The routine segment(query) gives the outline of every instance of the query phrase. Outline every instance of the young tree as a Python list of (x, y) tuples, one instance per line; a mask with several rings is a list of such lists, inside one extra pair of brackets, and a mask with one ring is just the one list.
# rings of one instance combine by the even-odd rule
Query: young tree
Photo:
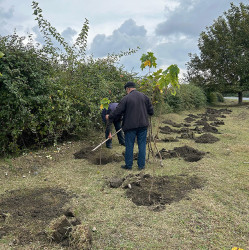
[(249, 90), (249, 69), (248, 65), (249, 59), (249, 5), (244, 5), (242, 2), (238, 7), (231, 3), (231, 8), (215, 21), (212, 26), (206, 28), (206, 31), (201, 33), (199, 40), (198, 46), (200, 50), (200, 56), (190, 54), (191, 60), (187, 63), (188, 73), (188, 80), (203, 87), (207, 90), (211, 91), (215, 90), (216, 91), (238, 93), (239, 103), (242, 103), (243, 91)]

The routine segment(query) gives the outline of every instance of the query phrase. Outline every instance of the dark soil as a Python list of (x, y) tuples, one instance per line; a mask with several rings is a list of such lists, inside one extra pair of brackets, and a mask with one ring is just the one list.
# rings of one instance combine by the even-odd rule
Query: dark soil
[(164, 142), (178, 142), (180, 141), (176, 138), (172, 137), (167, 137), (161, 140)]
[(176, 123), (171, 120), (168, 119), (168, 120), (163, 121), (162, 123), (170, 125), (174, 127), (179, 127), (177, 128), (184, 126), (181, 124)]
[[(159, 127), (160, 129), (160, 133), (165, 134), (172, 134), (174, 133), (181, 134), (181, 136), (177, 138), (186, 139), (195, 139), (195, 133), (201, 134), (204, 133), (213, 133), (218, 134), (220, 133), (217, 128), (218, 127), (225, 124), (223, 120), (219, 120), (218, 118), (225, 118), (227, 117), (223, 114), (230, 114), (232, 111), (228, 109), (219, 109), (207, 108), (205, 113), (199, 114), (198, 115), (188, 114), (186, 118), (184, 119), (185, 123), (176, 123), (170, 120), (166, 120), (162, 122), (165, 124), (169, 124), (168, 125), (163, 127)], [(192, 121), (194, 126), (196, 126), (195, 128), (191, 128), (192, 124)], [(174, 129), (177, 128), (179, 129)]]
[(177, 133), (178, 131), (179, 130), (172, 129), (172, 128), (168, 126), (163, 126), (165, 127), (159, 127), (160, 129), (160, 133), (166, 134)]
[(88, 148), (84, 148), (79, 151), (73, 154), (76, 159), (85, 159), (95, 165), (105, 165), (112, 162), (120, 162), (125, 159), (124, 158), (123, 155), (115, 154), (112, 153), (110, 149), (105, 149), (107, 148), (101, 149), (99, 149), (95, 151), (92, 151), (92, 148), (86, 147)]
[(208, 133), (204, 134), (196, 138), (195, 141), (197, 143), (214, 143), (220, 140), (219, 139), (219, 138), (216, 137), (211, 134), (206, 134)]
[[(187, 146), (182, 146), (184, 147), (175, 147), (174, 150), (167, 150), (163, 148), (160, 152), (162, 159), (173, 158), (178, 157), (182, 157), (185, 161), (192, 162), (198, 161), (202, 159), (205, 154), (205, 152), (199, 151), (191, 147)], [(157, 157), (159, 157), (159, 154), (157, 154)]]
[(64, 213), (63, 206), (70, 201), (70, 200), (74, 195), (67, 193), (65, 190), (57, 188), (49, 188), (16, 190), (4, 193), (0, 200), (0, 238), (9, 234), (14, 235), (15, 238), (14, 245), (25, 245), (35, 241), (42, 241), (45, 245), (49, 242), (45, 233), (45, 229), (51, 221)]
[(126, 193), (127, 197), (131, 199), (133, 203), (139, 206), (153, 206), (154, 211), (158, 211), (164, 208), (164, 205), (169, 204), (173, 202), (177, 202), (184, 198), (190, 199), (186, 196), (190, 191), (194, 189), (198, 189), (203, 187), (204, 181), (196, 176), (178, 175), (180, 176), (171, 176), (153, 177), (148, 174), (140, 174), (134, 175), (128, 175), (125, 179), (120, 181), (123, 182), (122, 187), (126, 189)]

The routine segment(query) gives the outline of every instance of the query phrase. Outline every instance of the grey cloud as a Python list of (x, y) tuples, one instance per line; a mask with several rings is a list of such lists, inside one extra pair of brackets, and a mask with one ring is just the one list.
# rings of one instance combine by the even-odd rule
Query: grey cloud
[(134, 20), (132, 19), (128, 19), (130, 20), (127, 20), (121, 25), (119, 29), (118, 29), (120, 33), (126, 34), (130, 36), (145, 36), (146, 34), (146, 28), (145, 30), (144, 26), (137, 26)]
[(185, 39), (183, 40), (178, 40), (166, 43), (162, 43), (157, 46), (154, 51), (155, 51), (155, 55), (158, 59), (158, 65), (166, 65), (168, 66), (172, 64), (177, 64), (179, 68), (185, 68), (185, 65), (189, 58), (188, 54), (191, 52), (192, 53), (198, 53), (196, 45), (198, 41), (190, 39)]
[(34, 26), (32, 29), (32, 30), (34, 33), (36, 37), (35, 40), (39, 43), (43, 45), (44, 43), (45, 42), (43, 37), (40, 31), (38, 26)]
[(14, 7), (9, 8), (6, 12), (3, 8), (0, 8), (0, 35), (4, 36), (10, 34), (8, 28), (7, 29), (8, 20), (12, 18), (13, 16), (14, 11)]
[(91, 45), (89, 52), (90, 53), (97, 57), (101, 57), (105, 56), (109, 53), (117, 53), (121, 51), (126, 51), (130, 48), (132, 49), (138, 47), (136, 46), (142, 47), (146, 47), (147, 40), (146, 37), (146, 30), (144, 26), (140, 26), (136, 25), (135, 21), (131, 19), (129, 19), (124, 22), (119, 28), (113, 31), (112, 35), (108, 36), (107, 36), (103, 34), (99, 34), (95, 36)]
[[(68, 44), (72, 45), (73, 41), (73, 36), (77, 34), (77, 32), (73, 29), (69, 27), (68, 26), (61, 34), (62, 36)], [(32, 28), (32, 30), (35, 34), (36, 38), (34, 39), (39, 43), (43, 45), (45, 44), (45, 39), (44, 41), (43, 35), (40, 31), (38, 26), (36, 26)], [(62, 49), (62, 46), (57, 42), (55, 38), (51, 37), (52, 43), (53, 41), (54, 46), (59, 48)]]
[(74, 37), (77, 33), (75, 30), (69, 27), (68, 28), (64, 30), (61, 34), (64, 38), (66, 42), (70, 43), (68, 44), (73, 44), (73, 35)]
[(13, 17), (14, 11), (14, 7), (13, 6), (6, 11), (1, 8), (0, 9), (0, 18), (3, 19), (1, 18), (5, 19), (9, 19)]
[[(194, 37), (194, 36), (198, 36), (201, 32), (205, 30), (205, 27), (212, 25), (213, 21), (223, 14), (226, 9), (227, 11), (230, 7), (230, 2), (226, 0), (211, 0), (207, 1), (199, 0), (180, 0), (180, 4), (177, 9), (171, 12), (167, 11), (168, 17), (167, 15), (167, 20), (159, 24), (156, 29), (156, 34), (163, 36), (169, 36), (173, 34), (182, 34)], [(234, 3), (238, 3), (240, 1), (235, 0)]]

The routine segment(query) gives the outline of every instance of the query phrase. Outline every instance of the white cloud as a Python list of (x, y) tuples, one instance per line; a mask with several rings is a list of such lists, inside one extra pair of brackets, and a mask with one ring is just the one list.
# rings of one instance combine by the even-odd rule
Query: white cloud
[(97, 57), (102, 57), (112, 53), (117, 53), (121, 51), (127, 51), (129, 48), (132, 49), (136, 48), (137, 46), (142, 47), (146, 47), (147, 40), (146, 35), (146, 30), (144, 26), (140, 26), (136, 25), (135, 21), (131, 19), (129, 19), (124, 22), (118, 29), (114, 30), (112, 34), (109, 36), (104, 35), (106, 34), (99, 34), (95, 36), (91, 45), (89, 52), (90, 53)]
[[(179, 0), (179, 5), (172, 11), (168, 11), (168, 15), (165, 21), (159, 23), (156, 29), (156, 34), (162, 36), (168, 36), (174, 34), (184, 34), (188, 36), (199, 36), (200, 32), (205, 30), (205, 27), (212, 25), (213, 21), (223, 14), (225, 10), (229, 9), (230, 5), (230, 2), (226, 0), (211, 0), (207, 1), (201, 0)], [(235, 3), (240, 1), (235, 0), (234, 3)]]
[[(65, 38), (67, 42), (72, 42), (76, 33), (79, 33), (86, 18), (89, 20), (88, 51), (96, 56), (101, 57), (106, 56), (108, 53), (124, 51), (139, 46), (141, 49), (135, 55), (124, 57), (121, 61), (129, 71), (132, 69), (139, 70), (140, 64), (139, 57), (148, 51), (152, 51), (158, 59), (158, 67), (165, 66), (172, 64), (176, 64), (184, 70), (185, 64), (189, 59), (187, 54), (198, 52), (197, 45), (197, 40), (201, 31), (204, 31), (206, 26), (212, 25), (213, 21), (230, 8), (230, 1), (225, 0), (154, 0), (153, 2), (141, 0), (132, 1), (130, 0), (123, 1), (109, 0), (102, 1), (98, 0), (40, 0), (39, 5), (43, 11), (44, 18), (50, 22)], [(15, 27), (18, 34), (23, 35), (28, 32), (32, 32), (36, 34), (36, 40), (42, 42), (42, 37), (38, 30), (37, 23), (31, 7), (32, 0), (0, 0), (0, 35), (13, 34)], [(248, 0), (233, 0), (234, 4), (241, 2), (248, 4)]]

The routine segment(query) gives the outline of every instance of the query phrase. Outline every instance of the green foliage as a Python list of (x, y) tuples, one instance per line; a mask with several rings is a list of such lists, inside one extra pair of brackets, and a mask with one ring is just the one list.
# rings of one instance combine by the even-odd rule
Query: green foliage
[(100, 107), (101, 111), (102, 109), (106, 109), (107, 110), (110, 103), (110, 100), (107, 98), (103, 98), (100, 103), (101, 103)]
[(144, 78), (139, 82), (140, 86), (140, 90), (147, 94), (151, 99), (153, 104), (159, 102), (160, 98), (161, 95), (169, 89), (172, 95), (173, 93), (173, 96), (176, 92), (176, 89), (180, 87), (178, 77), (179, 72), (179, 68), (175, 65), (170, 65), (164, 72), (161, 68), (155, 72)]
[(154, 67), (155, 69), (157, 65), (156, 61), (156, 57), (155, 57), (153, 52), (147, 52), (147, 54), (142, 54), (141, 59), (140, 57), (141, 64), (140, 68), (143, 70), (147, 65), (149, 68)]
[(200, 56), (195, 55), (191, 55), (191, 60), (188, 64), (188, 80), (194, 82), (209, 91), (227, 92), (227, 91), (236, 93), (249, 90), (249, 69), (248, 65), (249, 57), (249, 5), (244, 5), (242, 2), (238, 7), (231, 3), (231, 8), (220, 17), (209, 27), (207, 27), (206, 31), (201, 33), (199, 40), (198, 46), (200, 50)]
[[(0, 50), (0, 57), (1, 59), (4, 55)], [(2, 73), (0, 71), (0, 76), (2, 76)]]
[(216, 92), (218, 102), (224, 102), (224, 98), (222, 94), (220, 92)]
[(1, 123), (0, 142), (0, 154), (11, 152), (16, 152), (20, 149), (34, 145), (40, 146), (48, 143), (52, 143), (68, 135), (75, 135), (77, 136), (86, 135), (91, 129), (100, 127), (101, 121), (99, 106), (100, 100), (106, 96), (113, 102), (119, 101), (125, 93), (123, 87), (124, 82), (132, 80), (132, 76), (126, 72), (121, 68), (117, 68), (114, 64), (115, 60), (112, 56), (102, 59), (97, 59), (89, 58), (86, 62), (82, 63), (78, 62), (73, 71), (71, 67), (65, 68), (65, 65), (58, 64), (51, 56), (47, 54), (47, 49), (34, 46), (31, 36), (28, 43), (23, 43), (27, 38), (18, 36), (16, 34), (6, 37), (0, 37), (0, 50), (4, 52), (5, 56), (0, 60), (0, 71), (4, 73), (0, 80), (0, 119)]
[(176, 90), (176, 94), (174, 95), (167, 93), (165, 96), (165, 102), (171, 107), (173, 111), (177, 112), (178, 111), (188, 110), (200, 108), (205, 106), (206, 104), (206, 97), (204, 92), (201, 88), (191, 84), (182, 84), (180, 88)]
[[(32, 7), (34, 11), (32, 14), (36, 16), (35, 20), (36, 20), (45, 40), (46, 46), (45, 44), (44, 48), (48, 54), (52, 55), (53, 59), (56, 60), (63, 61), (66, 66), (74, 68), (76, 63), (80, 61), (84, 61), (85, 57), (85, 53), (87, 44), (87, 40), (89, 27), (89, 23), (87, 19), (85, 19), (85, 22), (73, 46), (70, 46), (65, 40), (47, 20), (43, 18), (42, 10), (39, 6), (38, 2), (32, 1)], [(52, 37), (56, 39), (63, 48), (64, 48), (65, 52), (58, 50), (60, 49), (55, 47), (52, 41)]]
[[(116, 64), (121, 57), (135, 53), (136, 50), (109, 55), (101, 60), (85, 56), (87, 36), (89, 27), (87, 19), (73, 47), (68, 45), (58, 32), (43, 17), (42, 12), (37, 3), (33, 1), (32, 5), (36, 19), (45, 39), (46, 46), (36, 45), (31, 37), (19, 37), (15, 34), (0, 38), (0, 51), (6, 55), (0, 59), (0, 70), (3, 74), (0, 80), (0, 154), (12, 152), (17, 152), (23, 148), (33, 146), (40, 146), (50, 143), (54, 143), (68, 136), (87, 136), (92, 129), (100, 128), (102, 125), (99, 107), (100, 104), (106, 105), (110, 102), (118, 102), (126, 94), (123, 87), (125, 82), (134, 81), (134, 75), (127, 72)], [(179, 85), (178, 80), (179, 69), (176, 65), (172, 65), (164, 71), (160, 69), (141, 80), (138, 84), (141, 90), (150, 96), (157, 111), (160, 106), (160, 113), (168, 112), (174, 109), (169, 102), (164, 102), (165, 93), (169, 94), (172, 98), (174, 93), (176, 100), (182, 98), (178, 92)], [(149, 67), (156, 67), (156, 59), (151, 51), (141, 58), (142, 63), (147, 61)], [(61, 51), (52, 44), (52, 36), (63, 46), (65, 51)]]
[[(32, 142), (48, 133), (52, 125), (49, 121), (49, 117), (48, 114), (44, 114), (41, 109), (45, 106), (52, 109), (52, 105), (49, 98), (50, 94), (50, 87), (46, 80), (53, 71), (52, 65), (48, 58), (45, 57), (42, 50), (36, 49), (33, 45), (30, 37), (28, 44), (24, 45), (24, 37), (20, 38), (15, 34), (14, 35), (5, 37), (0, 37), (0, 50), (4, 52), (5, 56), (0, 61), (0, 71), (4, 73), (0, 80), (0, 116), (1, 122), (0, 145), (0, 153), (4, 153), (9, 149), (14, 152), (17, 148), (17, 143), (24, 145)], [(27, 136), (23, 137), (25, 133)], [(40, 124), (39, 128), (37, 124)]]
[(211, 104), (214, 104), (218, 102), (224, 102), (224, 98), (222, 94), (218, 92), (207, 92), (206, 97), (207, 95), (207, 102)]
[[(71, 115), (71, 119), (73, 126), (71, 130), (76, 134), (86, 134), (88, 130), (94, 126), (99, 126), (99, 108), (100, 100), (107, 96), (113, 101), (121, 98), (123, 92), (121, 93), (119, 88), (122, 82), (131, 79), (129, 74), (126, 73), (121, 67), (117, 68), (115, 64), (121, 57), (135, 53), (136, 49), (131, 49), (127, 52), (120, 52), (120, 54), (112, 54), (103, 59), (93, 59), (92, 57), (86, 58), (85, 53), (87, 41), (89, 26), (87, 18), (78, 37), (73, 47), (66, 43), (64, 39), (48, 21), (43, 18), (42, 11), (39, 7), (37, 2), (33, 1), (32, 6), (39, 27), (45, 38), (47, 52), (52, 54), (52, 58), (56, 61), (59, 60), (62, 72), (58, 73), (56, 80), (60, 87), (62, 86), (69, 101), (72, 105), (68, 108)], [(55, 38), (63, 47), (65, 51), (59, 51), (58, 48), (54, 48), (51, 41), (51, 37)]]

